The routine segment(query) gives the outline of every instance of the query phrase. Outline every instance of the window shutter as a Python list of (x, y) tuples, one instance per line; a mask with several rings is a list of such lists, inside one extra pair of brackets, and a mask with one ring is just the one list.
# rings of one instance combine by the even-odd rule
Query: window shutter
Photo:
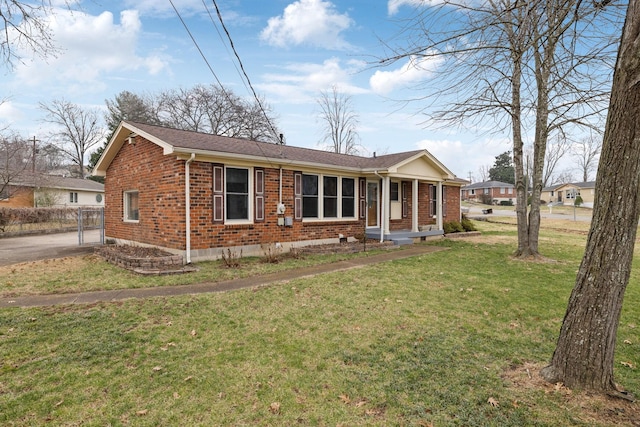
[(404, 181), (402, 183), (402, 218), (407, 218), (408, 216), (408, 207), (407, 190), (407, 186), (408, 182)]
[(359, 218), (363, 220), (366, 216), (366, 179), (364, 178), (359, 178), (359, 190), (358, 194), (359, 198)]
[(303, 217), (302, 206), (302, 172), (294, 172), (294, 219), (297, 221), (301, 221)]
[(260, 168), (256, 168), (255, 171), (255, 222), (265, 222), (265, 192), (264, 173), (264, 169)]
[(224, 166), (220, 164), (214, 164), (213, 167), (213, 223), (219, 223), (224, 222)]

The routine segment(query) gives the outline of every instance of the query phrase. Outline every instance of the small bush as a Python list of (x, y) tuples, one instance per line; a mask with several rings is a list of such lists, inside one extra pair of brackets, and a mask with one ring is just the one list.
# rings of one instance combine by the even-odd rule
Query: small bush
[(262, 260), (264, 263), (268, 263), (272, 264), (280, 262), (282, 254), (282, 246), (277, 246), (272, 243), (267, 244), (260, 245), (263, 252), (263, 256)]
[(448, 221), (443, 224), (443, 228), (446, 235), (447, 234), (459, 232), (464, 232), (465, 230), (459, 221)]
[(513, 206), (513, 201), (511, 200), (502, 200), (501, 202), (500, 200), (500, 205), (503, 206)]
[(577, 196), (576, 197), (574, 203), (575, 206), (581, 206), (583, 204), (583, 200), (581, 196), (579, 195)]
[(477, 229), (471, 220), (463, 216), (463, 217), (460, 223), (464, 230), (465, 231), (467, 232), (472, 231), (477, 231)]
[(242, 257), (242, 249), (239, 254), (234, 251), (232, 252), (230, 248), (225, 251), (224, 248), (221, 253), (222, 259), (224, 263), (227, 268), (240, 268), (240, 260)]

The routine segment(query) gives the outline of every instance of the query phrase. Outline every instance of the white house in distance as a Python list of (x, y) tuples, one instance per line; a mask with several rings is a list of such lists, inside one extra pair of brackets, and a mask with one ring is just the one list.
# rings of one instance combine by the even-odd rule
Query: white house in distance
[(0, 207), (104, 207), (104, 184), (90, 180), (42, 174), (22, 176), (15, 181), (6, 186), (0, 195)]

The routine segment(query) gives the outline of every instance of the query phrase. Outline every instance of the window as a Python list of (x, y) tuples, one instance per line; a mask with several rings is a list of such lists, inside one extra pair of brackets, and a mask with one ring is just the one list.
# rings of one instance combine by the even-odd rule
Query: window
[(437, 186), (435, 185), (431, 185), (430, 188), (430, 212), (433, 217), (437, 214)]
[(78, 193), (76, 192), (70, 192), (69, 195), (69, 202), (72, 203), (78, 203)]
[(306, 174), (301, 174), (302, 200), (302, 218), (328, 219), (347, 218), (355, 218), (355, 178), (344, 178), (333, 176), (325, 176)]
[(351, 178), (342, 178), (342, 218), (351, 218), (355, 217), (355, 179)]
[(133, 191), (128, 191), (124, 193), (124, 221), (139, 221), (139, 194), (137, 190)]
[(506, 194), (506, 188), (504, 187), (500, 187), (500, 194)]
[(475, 189), (471, 189), (470, 191), (471, 195), (475, 195)]
[(318, 210), (319, 193), (318, 182), (318, 175), (304, 175), (303, 173), (302, 180), (303, 211), (303, 218), (318, 218), (319, 211)]
[(513, 194), (513, 189), (514, 188), (510, 187), (508, 189), (508, 194)]
[(490, 195), (490, 190), (489, 188), (485, 188), (484, 190), (484, 194), (488, 195), (489, 193)]
[(225, 179), (226, 201), (226, 220), (249, 220), (249, 173), (248, 169), (232, 168), (226, 168)]
[(323, 216), (326, 218), (336, 218), (338, 215), (338, 189), (337, 185), (338, 177), (329, 177), (325, 176), (323, 179)]
[(396, 182), (391, 182), (390, 189), (390, 201), (395, 201), (395, 202), (399, 201), (399, 184)]

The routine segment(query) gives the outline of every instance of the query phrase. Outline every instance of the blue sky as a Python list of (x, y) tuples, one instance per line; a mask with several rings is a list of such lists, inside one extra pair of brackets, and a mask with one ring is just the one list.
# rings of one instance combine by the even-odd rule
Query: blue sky
[[(385, 68), (373, 68), (370, 62), (386, 54), (381, 40), (388, 40), (398, 33), (402, 19), (419, 7), (420, 0), (218, 0), (223, 18), (255, 89), (270, 104), (289, 145), (320, 148), (321, 132), (316, 101), (321, 90), (329, 90), (333, 84), (352, 97), (353, 106), (360, 119), (359, 133), (364, 154), (397, 152), (426, 148), (459, 177), (468, 178), (470, 173), (478, 179), (478, 167), (492, 164), (497, 155), (510, 149), (509, 135), (477, 134), (459, 129), (444, 130), (424, 123), (425, 117), (415, 113), (425, 106), (419, 103), (402, 104), (396, 101), (415, 95), (415, 85), (433, 78), (438, 62), (423, 62), (416, 67), (402, 61)], [(48, 132), (37, 104), (63, 98), (81, 106), (104, 108), (104, 102), (124, 90), (140, 93), (215, 83), (215, 79), (194, 45), (168, 0), (85, 0), (80, 3), (80, 11), (59, 10), (51, 20), (51, 31), (60, 50), (59, 55), (47, 59), (29, 58), (11, 71), (5, 71), (0, 83), (0, 98), (8, 99), (0, 106), (0, 125), (6, 125), (25, 136), (43, 138)], [(220, 37), (201, 0), (173, 0), (221, 83), (241, 96), (249, 96), (226, 38)], [(212, 1), (205, 0), (221, 32)]]

